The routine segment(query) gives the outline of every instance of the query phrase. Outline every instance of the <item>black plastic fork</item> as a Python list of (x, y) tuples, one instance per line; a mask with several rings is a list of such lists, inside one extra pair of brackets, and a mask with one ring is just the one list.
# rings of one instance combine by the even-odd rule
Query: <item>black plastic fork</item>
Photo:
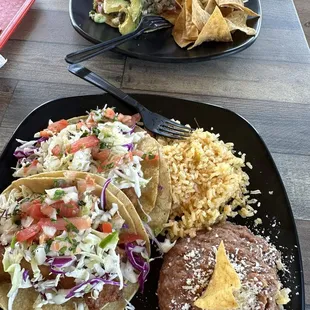
[(188, 137), (191, 133), (193, 129), (189, 127), (184, 126), (149, 110), (133, 98), (116, 87), (109, 83), (101, 77), (96, 74), (88, 69), (78, 64), (73, 64), (68, 67), (68, 71), (88, 82), (109, 93), (126, 104), (136, 109), (141, 115), (145, 128), (154, 133), (163, 136), (174, 139), (184, 139)]
[(146, 15), (142, 17), (142, 18), (137, 28), (132, 32), (126, 35), (121, 36), (108, 41), (103, 42), (83, 49), (69, 54), (65, 58), (66, 62), (70, 64), (75, 64), (89, 59), (95, 56), (110, 50), (123, 43), (144, 33), (171, 27), (173, 25), (162, 17), (154, 15)]

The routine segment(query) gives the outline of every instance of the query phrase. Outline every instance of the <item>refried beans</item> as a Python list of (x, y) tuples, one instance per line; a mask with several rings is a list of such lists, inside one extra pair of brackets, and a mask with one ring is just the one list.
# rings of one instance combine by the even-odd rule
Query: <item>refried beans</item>
[(239, 305), (239, 309), (245, 310), (282, 309), (276, 302), (277, 295), (282, 287), (277, 274), (277, 266), (281, 266), (281, 257), (276, 248), (261, 237), (253, 235), (247, 227), (235, 225), (227, 222), (216, 225), (209, 231), (202, 231), (198, 232), (196, 237), (179, 239), (175, 246), (165, 255), (163, 265), (161, 270), (158, 291), (159, 305), (161, 310), (187, 310), (191, 309), (200, 310), (192, 304), (197, 298), (201, 296), (207, 287), (214, 269), (217, 249), (223, 239), (227, 255), (231, 263), (238, 275), (242, 283), (242, 287), (240, 291), (235, 293), (235, 297)]

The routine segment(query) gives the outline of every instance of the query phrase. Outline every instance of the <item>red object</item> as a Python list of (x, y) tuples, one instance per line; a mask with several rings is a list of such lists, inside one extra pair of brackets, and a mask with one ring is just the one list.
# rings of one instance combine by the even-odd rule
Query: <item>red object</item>
[(55, 145), (51, 152), (53, 152), (51, 153), (55, 156), (59, 156), (61, 152), (61, 148), (58, 144), (56, 145)]
[(22, 230), (16, 233), (16, 239), (18, 242), (22, 242), (29, 239), (33, 237), (38, 233), (39, 233), (41, 229), (39, 225), (35, 224), (29, 227)]
[(91, 219), (89, 218), (74, 217), (67, 220), (61, 218), (55, 221), (50, 220), (52, 219), (42, 218), (38, 223), (39, 226), (47, 226), (54, 227), (58, 230), (66, 230), (67, 226), (71, 224), (72, 224), (79, 230), (87, 229), (91, 227)]
[(75, 142), (74, 142), (67, 148), (68, 153), (75, 153), (81, 149), (86, 148), (90, 148), (94, 147), (98, 145), (100, 141), (99, 140), (96, 136), (89, 136), (81, 138)]
[(59, 132), (65, 128), (69, 125), (68, 121), (64, 119), (57, 121), (49, 125), (47, 129), (53, 132)]
[(103, 234), (104, 233), (111, 233), (112, 231), (112, 224), (108, 222), (103, 222), (101, 226)]
[(65, 205), (64, 201), (60, 200), (50, 205), (52, 207), (56, 209), (59, 217), (74, 217), (78, 216), (79, 210), (78, 204), (72, 201), (71, 201), (66, 204)]
[(1, 49), (14, 31), (35, 0), (0, 0), (0, 30), (3, 30), (0, 33), (0, 49)]
[(31, 202), (26, 202), (21, 205), (21, 210), (24, 214), (25, 213), (31, 217), (36, 220), (38, 220), (46, 216), (41, 212), (42, 203), (38, 200), (35, 200)]
[(119, 244), (124, 244), (133, 242), (137, 240), (138, 239), (143, 240), (143, 239), (139, 234), (127, 233), (121, 233), (119, 237)]

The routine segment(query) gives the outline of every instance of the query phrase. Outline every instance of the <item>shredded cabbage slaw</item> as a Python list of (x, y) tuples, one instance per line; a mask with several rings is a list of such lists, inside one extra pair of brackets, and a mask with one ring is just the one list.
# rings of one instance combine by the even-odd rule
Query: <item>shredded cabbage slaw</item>
[(144, 178), (141, 166), (141, 162), (145, 157), (142, 151), (137, 149), (137, 143), (146, 136), (146, 132), (135, 132), (136, 123), (140, 120), (140, 115), (127, 116), (113, 112), (114, 110), (106, 106), (102, 109), (98, 109), (90, 111), (86, 120), (81, 120), (76, 124), (70, 124), (64, 120), (53, 123), (51, 120), (47, 129), (35, 134), (35, 136), (38, 140), (27, 141), (17, 140), (21, 145), (14, 151), (14, 156), (18, 158), (17, 163), (13, 177), (25, 177), (43, 172), (64, 170), (81, 171), (95, 173), (110, 179), (112, 183), (121, 189), (129, 188), (133, 187), (138, 198), (141, 196), (141, 188), (146, 186), (149, 180)]
[[(86, 190), (82, 192), (78, 187), (68, 184), (64, 187), (54, 188), (46, 190), (44, 194), (34, 194), (29, 188), (22, 186), (18, 189), (13, 189), (8, 196), (0, 195), (0, 226), (1, 242), (5, 249), (3, 260), (4, 271), (11, 275), (12, 286), (8, 294), (9, 300), (8, 309), (11, 310), (19, 289), (33, 287), (39, 294), (34, 307), (39, 308), (47, 304), (62, 304), (75, 297), (82, 297), (88, 294), (95, 300), (107, 284), (118, 286), (121, 291), (127, 282), (135, 283), (139, 282), (142, 290), (149, 268), (149, 260), (144, 240), (137, 240), (122, 246), (118, 244), (119, 235), (127, 231), (126, 225), (119, 213), (117, 204), (113, 203), (109, 211), (101, 207), (100, 199), (92, 193), (93, 187), (86, 184)], [(61, 217), (63, 209), (57, 209), (56, 220), (51, 212), (49, 217), (43, 211), (56, 205), (65, 200), (70, 204), (79, 207), (79, 217)], [(69, 289), (61, 289), (58, 284), (67, 277), (74, 278), (75, 285)], [(100, 229), (102, 223), (110, 223), (111, 232), (105, 232)], [(22, 268), (21, 261), (27, 261), (29, 269)], [(26, 232), (36, 234), (24, 240)], [(76, 305), (77, 309), (83, 309), (83, 303)], [(38, 232), (34, 231), (34, 227), (39, 227)], [(113, 234), (117, 238), (109, 238)], [(43, 218), (38, 218), (40, 213)], [(48, 270), (48, 274), (42, 270)]]

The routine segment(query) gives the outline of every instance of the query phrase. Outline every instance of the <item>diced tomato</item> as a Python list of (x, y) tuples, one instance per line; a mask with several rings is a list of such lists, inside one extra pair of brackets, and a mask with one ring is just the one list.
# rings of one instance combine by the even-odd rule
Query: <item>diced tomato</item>
[(40, 233), (39, 240), (39, 244), (44, 244), (47, 239), (49, 239), (48, 236), (43, 233), (41, 235)]
[(28, 167), (24, 167), (23, 171), (25, 172), (23, 173), (27, 175), (28, 173), (31, 169), (36, 167), (38, 163), (38, 160), (36, 159), (34, 159)]
[(55, 145), (52, 150), (53, 151), (51, 151), (54, 156), (59, 156), (61, 152), (61, 148), (60, 145), (56, 144), (58, 145)]
[(66, 230), (67, 225), (69, 224), (68, 222), (72, 223), (75, 227), (79, 230), (87, 229), (91, 227), (91, 220), (89, 217), (85, 218), (79, 217), (73, 217), (68, 220), (66, 220), (62, 218), (58, 219), (55, 221), (52, 220), (47, 218), (42, 218), (37, 224), (41, 227), (45, 225), (45, 226), (49, 226), (54, 227), (58, 230)]
[(131, 153), (135, 156), (137, 156), (142, 157), (144, 154), (144, 152), (139, 150), (135, 150)]
[(139, 239), (139, 240), (143, 240), (143, 238), (138, 234), (128, 233), (124, 232), (119, 235), (119, 244), (124, 244), (128, 243), (133, 242)]
[(52, 217), (55, 213), (55, 209), (51, 206), (47, 204), (43, 204), (41, 207), (41, 212), (48, 217)]
[(97, 126), (97, 122), (94, 120), (93, 115), (92, 111), (89, 115), (89, 116), (86, 121), (86, 124), (88, 128), (91, 128), (95, 126), (96, 124)]
[(92, 192), (93, 191), (96, 189), (96, 183), (94, 179), (88, 175), (87, 175), (85, 179), (79, 180), (78, 180), (77, 184), (78, 190), (80, 193), (84, 193), (86, 191)]
[(159, 156), (157, 153), (156, 155), (150, 154), (144, 154), (142, 157), (143, 159), (149, 162), (155, 162), (159, 160)]
[(105, 116), (106, 118), (113, 119), (114, 119), (115, 115), (115, 113), (113, 109), (109, 108), (108, 107), (105, 111), (104, 117)]
[(133, 121), (132, 126), (141, 120), (141, 115), (139, 113), (135, 113), (137, 114), (132, 115), (132, 123)]
[(41, 228), (39, 225), (35, 224), (33, 225), (31, 225), (31, 226), (20, 231), (16, 234), (16, 239), (18, 242), (22, 242), (30, 239), (34, 237), (40, 232)]
[(133, 159), (133, 155), (132, 151), (129, 151), (127, 154), (127, 156), (131, 162)]
[(41, 212), (42, 203), (38, 200), (34, 200), (32, 201), (23, 203), (20, 208), (22, 212), (26, 214), (36, 220), (38, 220), (46, 216)]
[(76, 126), (78, 130), (81, 129), (82, 126), (86, 124), (82, 121), (79, 121)]
[(59, 241), (53, 241), (51, 245), (51, 250), (57, 252), (60, 250), (60, 245), (61, 245)]
[(123, 119), (120, 121), (124, 124), (128, 124), (127, 123), (131, 122), (131, 116), (129, 115), (124, 115), (120, 118)]
[(112, 231), (112, 224), (108, 222), (105, 222), (101, 224), (101, 229), (103, 233), (111, 233)]
[(44, 130), (42, 131), (40, 131), (40, 136), (42, 137), (49, 138), (51, 135), (48, 131)]
[(120, 113), (118, 115), (118, 121), (119, 121), (126, 125), (130, 127), (134, 126), (136, 123), (140, 121), (141, 117), (139, 113), (135, 114), (131, 116), (127, 115), (124, 115)]
[(69, 125), (68, 121), (64, 119), (57, 121), (49, 125), (47, 129), (55, 133), (59, 132), (65, 128)]
[(67, 152), (73, 154), (71, 153), (75, 153), (81, 149), (86, 148), (91, 148), (97, 146), (99, 143), (99, 139), (95, 136), (88, 136), (80, 139), (73, 143), (67, 148)]
[(71, 201), (66, 204), (64, 201), (60, 200), (50, 205), (50, 207), (51, 207), (57, 210), (57, 213), (59, 217), (76, 217), (79, 213), (79, 209), (78, 204), (72, 201)]
[(105, 162), (108, 158), (111, 152), (109, 149), (105, 149), (105, 150), (98, 152), (99, 153), (93, 152), (92, 155), (94, 159), (99, 161), (101, 162)]

